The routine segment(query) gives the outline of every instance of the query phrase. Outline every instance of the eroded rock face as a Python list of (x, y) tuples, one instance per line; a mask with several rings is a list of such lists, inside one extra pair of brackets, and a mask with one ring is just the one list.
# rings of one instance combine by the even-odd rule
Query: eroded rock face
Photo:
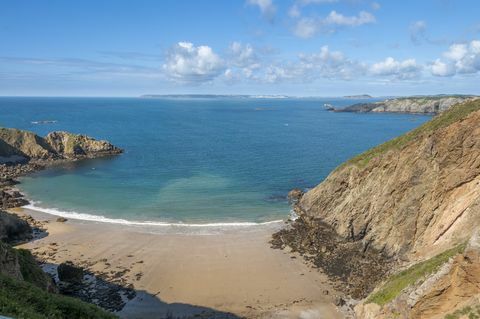
[(52, 132), (46, 136), (45, 140), (57, 154), (59, 154), (66, 158), (99, 157), (99, 156), (120, 154), (123, 151), (106, 141), (94, 139), (85, 135), (78, 135), (65, 132)]
[(448, 126), (418, 137), (400, 149), (389, 151), (371, 160), (364, 166), (346, 165), (331, 173), (326, 180), (303, 196), (297, 206), (297, 213), (307, 222), (319, 219), (332, 226), (339, 235), (350, 240), (368, 242), (374, 248), (391, 256), (400, 257), (423, 251), (427, 252), (433, 248), (442, 244), (448, 246), (453, 240), (457, 242), (471, 235), (474, 228), (480, 225), (480, 111), (476, 111), (464, 119)]
[(41, 137), (31, 132), (7, 128), (0, 128), (0, 164), (5, 163), (22, 163), (29, 160), (43, 160), (72, 159), (90, 158), (108, 155), (115, 155), (121, 153), (121, 149), (106, 141), (96, 140), (85, 135), (79, 135), (66, 132), (54, 132), (50, 133), (44, 138)]

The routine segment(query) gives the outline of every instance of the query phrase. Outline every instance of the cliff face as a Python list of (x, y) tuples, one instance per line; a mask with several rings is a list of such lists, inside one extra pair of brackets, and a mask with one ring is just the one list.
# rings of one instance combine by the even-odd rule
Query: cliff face
[(78, 135), (65, 132), (54, 132), (50, 133), (44, 138), (41, 137), (31, 132), (16, 129), (0, 128), (0, 164), (9, 162), (14, 163), (25, 162), (29, 160), (47, 160), (88, 158), (109, 155), (119, 154), (123, 151), (106, 141), (99, 141), (84, 135)]
[(360, 103), (352, 105), (342, 109), (336, 110), (338, 112), (381, 112), (404, 113), (421, 113), (438, 114), (448, 109), (453, 105), (473, 99), (475, 97), (467, 96), (447, 96), (443, 97), (435, 96), (429, 97), (416, 97), (404, 98), (390, 99), (383, 101), (371, 103)]
[(480, 223), (480, 100), (458, 105), (410, 133), (371, 150), (353, 159), (340, 167), (329, 175), (326, 180), (303, 196), (296, 207), (297, 212), (308, 225), (318, 218), (332, 226), (341, 237), (354, 241), (361, 241), (367, 245), (396, 258), (414, 258), (416, 253), (432, 251), (437, 247), (448, 246), (469, 236)]

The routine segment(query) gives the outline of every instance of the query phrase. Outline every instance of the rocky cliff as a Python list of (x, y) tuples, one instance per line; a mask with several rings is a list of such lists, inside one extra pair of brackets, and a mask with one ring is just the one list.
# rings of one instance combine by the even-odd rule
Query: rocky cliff
[(367, 244), (390, 256), (410, 257), (416, 252), (463, 239), (470, 234), (472, 229), (480, 224), (480, 99), (460, 104), (409, 133), (361, 154), (338, 168), (327, 177), (325, 181), (305, 194), (296, 206), (299, 215), (308, 223), (313, 220), (319, 219), (332, 226), (340, 236)]
[(21, 206), (28, 203), (20, 192), (13, 187), (17, 183), (14, 178), (62, 161), (73, 161), (87, 158), (91, 158), (119, 154), (123, 152), (121, 149), (106, 141), (94, 139), (84, 135), (78, 135), (66, 132), (54, 132), (50, 133), (44, 138), (39, 136), (32, 132), (8, 128), (0, 128), (0, 208), (4, 209)]
[(413, 97), (389, 99), (382, 101), (370, 103), (360, 103), (349, 106), (342, 109), (336, 109), (335, 112), (381, 112), (404, 113), (417, 113), (438, 114), (448, 109), (452, 106), (459, 103), (476, 98), (472, 96), (423, 96), (421, 97)]
[(99, 141), (84, 135), (78, 135), (65, 132), (54, 132), (50, 133), (44, 138), (39, 136), (32, 132), (15, 129), (5, 128), (0, 128), (0, 164), (5, 163), (14, 163), (25, 162), (31, 160), (46, 160), (69, 159), (76, 159), (97, 157), (107, 155), (121, 154), (122, 150), (118, 148), (106, 141)]
[[(275, 234), (272, 241), (274, 247), (282, 248), (288, 246), (321, 268), (332, 278), (340, 282), (344, 292), (358, 299), (364, 298), (380, 283), (408, 265), (413, 265), (430, 258), (437, 261), (436, 256), (468, 240), (480, 225), (480, 100), (470, 100), (454, 106), (413, 131), (376, 147), (354, 158), (338, 167), (320, 184), (299, 198), (293, 208), (299, 217), (291, 226)], [(464, 265), (472, 257), (468, 254), (457, 258)], [(416, 309), (423, 313), (419, 302)], [(440, 287), (436, 294), (444, 294)]]

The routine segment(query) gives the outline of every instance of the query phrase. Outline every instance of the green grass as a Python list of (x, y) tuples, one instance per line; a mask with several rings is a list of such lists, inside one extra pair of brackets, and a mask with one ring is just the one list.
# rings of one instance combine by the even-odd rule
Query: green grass
[(25, 281), (26, 281), (44, 290), (47, 289), (51, 280), (49, 276), (39, 267), (36, 261), (30, 252), (30, 251), (23, 249), (15, 249), (19, 260), (20, 270)]
[(19, 319), (59, 319), (63, 318), (76, 319), (108, 319), (117, 317), (95, 306), (70, 297), (49, 293), (41, 289), (30, 283), (23, 281), (18, 281), (0, 274), (0, 314), (13, 317)]
[(438, 129), (446, 127), (454, 123), (455, 122), (465, 118), (471, 113), (480, 110), (480, 99), (455, 105), (448, 110), (430, 120), (419, 127), (407, 133), (373, 148), (361, 154), (354, 157), (341, 165), (340, 168), (350, 165), (355, 165), (359, 167), (363, 167), (369, 163), (373, 159), (391, 150), (400, 149), (418, 137), (432, 132)]
[(425, 261), (418, 263), (403, 271), (390, 277), (381, 287), (380, 290), (374, 293), (368, 297), (366, 303), (375, 303), (382, 306), (391, 301), (399, 295), (403, 289), (413, 284), (438, 270), (442, 265), (455, 255), (464, 251), (466, 245), (465, 243), (459, 245)]

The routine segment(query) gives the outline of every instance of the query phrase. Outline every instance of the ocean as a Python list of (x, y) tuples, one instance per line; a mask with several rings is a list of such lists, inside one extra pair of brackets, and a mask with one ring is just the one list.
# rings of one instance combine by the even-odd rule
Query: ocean
[(288, 218), (290, 210), (286, 197), (288, 191), (294, 188), (308, 189), (318, 184), (339, 164), (357, 154), (414, 128), (428, 120), (430, 116), (402, 114), (375, 114), (333, 113), (325, 110), (324, 103), (339, 107), (366, 101), (340, 98), (288, 98), (284, 99), (258, 98), (67, 98), (1, 97), (0, 102), (0, 125), (33, 131), (41, 135), (57, 130), (63, 130), (107, 140), (124, 149), (126, 153), (115, 157), (81, 161), (39, 172), (21, 179), (20, 189), (33, 201), (30, 207), (68, 217), (121, 223), (163, 225), (178, 224), (195, 226), (252, 224), (267, 223)]

